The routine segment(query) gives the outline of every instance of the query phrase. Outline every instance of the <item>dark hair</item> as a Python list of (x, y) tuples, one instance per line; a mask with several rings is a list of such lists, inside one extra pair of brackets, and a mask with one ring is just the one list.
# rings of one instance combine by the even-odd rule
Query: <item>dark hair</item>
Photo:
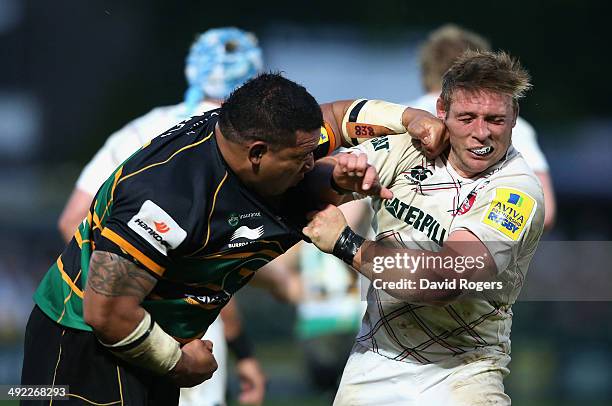
[(518, 107), (518, 101), (531, 87), (530, 76), (517, 59), (504, 52), (492, 52), (472, 51), (468, 50), (462, 56), (458, 58), (452, 66), (443, 76), (441, 98), (448, 113), (455, 90), (461, 89), (471, 92), (490, 91), (509, 95), (513, 98), (514, 108)]
[(312, 95), (302, 86), (285, 78), (280, 73), (264, 73), (252, 79), (233, 91), (221, 107), (219, 122), (220, 128), (224, 136), (233, 142), (243, 142), (253, 140), (267, 141), (273, 147), (294, 146), (296, 142), (296, 131), (314, 131), (323, 125), (323, 119), (320, 107)]

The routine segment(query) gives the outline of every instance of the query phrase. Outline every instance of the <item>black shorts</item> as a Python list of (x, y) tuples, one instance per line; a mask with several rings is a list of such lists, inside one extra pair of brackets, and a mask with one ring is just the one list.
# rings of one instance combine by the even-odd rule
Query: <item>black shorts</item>
[[(128, 365), (116, 358), (99, 343), (93, 333), (69, 328), (59, 325), (45, 315), (37, 305), (30, 315), (25, 334), (24, 356), (21, 385), (69, 385), (68, 400), (59, 402), (62, 406), (81, 405), (95, 405), (99, 404), (132, 406), (159, 405), (167, 406), (178, 405), (179, 388), (166, 378), (155, 375), (147, 371)], [(50, 400), (22, 401), (20, 405), (49, 405)]]

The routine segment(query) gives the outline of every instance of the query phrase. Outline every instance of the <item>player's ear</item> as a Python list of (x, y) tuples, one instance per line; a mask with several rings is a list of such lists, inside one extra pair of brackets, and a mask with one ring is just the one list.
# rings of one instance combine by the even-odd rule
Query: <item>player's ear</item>
[(444, 105), (444, 102), (441, 96), (437, 99), (436, 105), (436, 109), (437, 117), (441, 120), (445, 121), (447, 114), (446, 109)]
[(264, 155), (266, 153), (269, 151), (269, 146), (263, 141), (254, 141), (249, 147), (248, 158), (252, 165), (259, 166)]
[(515, 101), (514, 104), (514, 114), (512, 124), (512, 128), (514, 128), (516, 124), (517, 118), (518, 118), (520, 109), (519, 106), (518, 102)]

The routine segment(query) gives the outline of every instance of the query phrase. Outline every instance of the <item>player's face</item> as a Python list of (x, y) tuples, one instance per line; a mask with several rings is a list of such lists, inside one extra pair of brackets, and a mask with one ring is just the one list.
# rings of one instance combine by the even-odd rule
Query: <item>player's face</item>
[(515, 125), (518, 112), (510, 95), (489, 91), (471, 92), (460, 89), (454, 92), (448, 113), (444, 111), (440, 99), (438, 103), (438, 117), (444, 120), (449, 131), (451, 148), (449, 160), (458, 174), (464, 177), (472, 177), (482, 172), (502, 159), (506, 153), (511, 143), (512, 129)]
[(289, 188), (300, 182), (304, 177), (305, 173), (313, 169), (314, 165), (313, 151), (317, 148), (320, 136), (320, 129), (311, 132), (297, 131), (296, 136), (296, 145), (292, 147), (287, 147), (274, 151), (269, 151), (262, 157), (260, 180), (260, 194), (270, 196), (282, 194)]

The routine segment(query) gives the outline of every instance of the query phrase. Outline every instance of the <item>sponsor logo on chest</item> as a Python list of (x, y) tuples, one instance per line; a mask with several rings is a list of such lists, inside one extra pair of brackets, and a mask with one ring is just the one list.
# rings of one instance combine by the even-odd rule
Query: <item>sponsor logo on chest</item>
[(228, 248), (238, 248), (247, 245), (251, 243), (251, 241), (232, 242), (241, 239), (252, 240), (256, 240), (263, 236), (264, 232), (264, 227), (263, 225), (256, 228), (252, 229), (247, 226), (242, 226), (235, 230), (230, 239), (230, 243), (228, 243)]
[(426, 234), (428, 238), (429, 238), (438, 245), (442, 247), (447, 231), (433, 216), (427, 213), (416, 206), (412, 206), (403, 202), (397, 198), (393, 198), (392, 200), (385, 202), (385, 209), (394, 217), (403, 221), (414, 229)]
[(258, 212), (242, 213), (243, 214), (231, 213), (228, 217), (228, 224), (233, 227), (235, 227), (243, 220), (247, 220), (262, 217), (261, 212), (257, 211)]
[(128, 223), (128, 227), (134, 231), (155, 249), (166, 256), (169, 249), (174, 249), (184, 241), (187, 234), (167, 213), (151, 200), (147, 200), (143, 204), (137, 214), (132, 217)]

